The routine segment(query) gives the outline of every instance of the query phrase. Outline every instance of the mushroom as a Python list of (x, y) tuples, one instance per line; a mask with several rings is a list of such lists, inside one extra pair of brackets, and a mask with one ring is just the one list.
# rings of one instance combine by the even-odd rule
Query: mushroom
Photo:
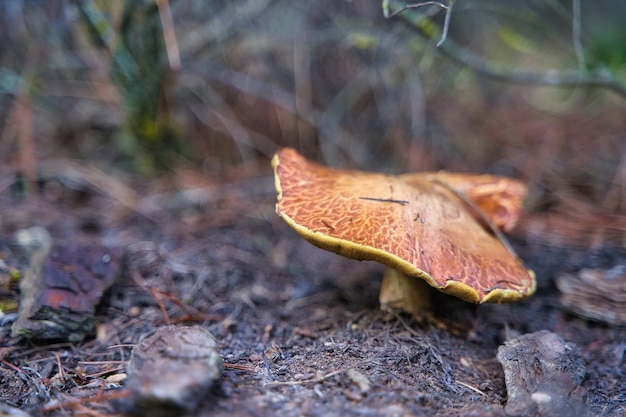
[(534, 293), (536, 285), (534, 273), (526, 268), (504, 239), (499, 229), (510, 230), (517, 221), (526, 187), (518, 181), (498, 176), (457, 174), (444, 172), (408, 174), (398, 176), (328, 168), (309, 161), (291, 148), (283, 148), (277, 152), (272, 161), (278, 198), (275, 212), (301, 236), (314, 245), (353, 259), (378, 261), (388, 267), (382, 282), (379, 300), (383, 308), (395, 307), (410, 313), (417, 313), (427, 305), (429, 295), (424, 282), (442, 292), (472, 303), (517, 301)]

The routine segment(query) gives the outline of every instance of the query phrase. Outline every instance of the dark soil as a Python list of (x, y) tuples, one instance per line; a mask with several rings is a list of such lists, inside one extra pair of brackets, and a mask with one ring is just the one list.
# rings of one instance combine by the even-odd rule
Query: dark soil
[[(322, 416), (369, 415), (406, 416), (501, 416), (507, 399), (503, 370), (495, 355), (506, 337), (548, 329), (579, 348), (587, 368), (584, 383), (592, 416), (622, 416), (626, 405), (626, 329), (581, 319), (569, 313), (561, 306), (554, 279), (559, 272), (576, 270), (586, 266), (607, 267), (626, 262), (625, 250), (607, 248), (596, 250), (554, 247), (519, 236), (512, 239), (522, 258), (536, 271), (539, 284), (536, 296), (517, 304), (476, 306), (436, 294), (431, 315), (418, 319), (379, 310), (377, 298), (383, 268), (373, 263), (351, 261), (318, 249), (302, 240), (273, 214), (274, 185), (269, 175), (260, 179), (225, 185), (208, 185), (192, 195), (179, 192), (158, 195), (146, 188), (139, 204), (128, 204), (86, 185), (69, 187), (54, 179), (42, 184), (40, 196), (23, 199), (8, 189), (0, 197), (0, 247), (5, 264), (23, 271), (27, 259), (14, 242), (15, 231), (36, 225), (46, 227), (57, 241), (125, 248), (120, 276), (97, 310), (97, 334), (79, 343), (41, 342), (11, 337), (11, 316), (4, 316), (0, 333), (2, 340), (0, 372), (0, 402), (29, 411), (33, 415), (116, 415), (116, 394), (123, 390), (112, 376), (123, 373), (132, 348), (142, 336), (167, 323), (202, 324), (216, 337), (225, 366), (221, 380), (194, 415), (229, 416)], [(350, 371), (353, 367), (371, 383), (369, 389)]]

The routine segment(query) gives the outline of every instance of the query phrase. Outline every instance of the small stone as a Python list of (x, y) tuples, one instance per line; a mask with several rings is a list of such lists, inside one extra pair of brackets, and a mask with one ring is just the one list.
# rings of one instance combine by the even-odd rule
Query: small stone
[(361, 393), (366, 394), (370, 389), (371, 383), (367, 377), (355, 368), (351, 368), (347, 370), (347, 375), (358, 388)]
[(549, 394), (542, 392), (536, 392), (531, 395), (531, 399), (538, 404), (545, 404), (549, 403), (552, 399), (552, 398)]
[(127, 412), (135, 414), (157, 416), (183, 413), (193, 411), (207, 395), (211, 388), (221, 376), (223, 369), (222, 360), (217, 350), (217, 342), (207, 329), (199, 326), (187, 327), (165, 326), (141, 340), (134, 349), (127, 367), (127, 378), (124, 385), (131, 391), (131, 396), (121, 401), (121, 407)]

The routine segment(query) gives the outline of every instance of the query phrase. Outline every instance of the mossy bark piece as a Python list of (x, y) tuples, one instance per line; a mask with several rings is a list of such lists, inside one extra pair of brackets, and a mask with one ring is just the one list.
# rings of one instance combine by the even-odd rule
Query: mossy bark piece
[(18, 320), (13, 324), (12, 333), (14, 337), (19, 336), (37, 339), (79, 341), (94, 331), (95, 320), (94, 315), (96, 308), (105, 292), (113, 283), (118, 273), (120, 254), (118, 250), (86, 245), (58, 243), (51, 248), (49, 253), (45, 250), (33, 252), (30, 263), (20, 284), (21, 299)]

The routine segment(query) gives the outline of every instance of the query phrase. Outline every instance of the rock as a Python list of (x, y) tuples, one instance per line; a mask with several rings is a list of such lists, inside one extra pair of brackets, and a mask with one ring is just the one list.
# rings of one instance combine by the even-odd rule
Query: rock
[(24, 273), (20, 283), (21, 298), (18, 318), (12, 328), (12, 335), (45, 340), (65, 340), (76, 343), (93, 332), (95, 320), (94, 316), (95, 310), (106, 290), (113, 284), (119, 269), (120, 251), (93, 245), (87, 246), (74, 243), (53, 243), (51, 238), (39, 228), (20, 230), (17, 240), (30, 254), (30, 264)]
[(188, 327), (166, 326), (160, 328), (154, 333), (144, 338), (134, 349), (127, 367), (128, 377), (124, 384), (132, 394), (120, 403), (121, 408), (130, 413), (153, 416), (162, 415), (166, 416), (193, 411), (207, 395), (210, 389), (221, 376), (223, 369), (222, 361), (217, 349), (216, 341), (209, 331), (199, 326)]
[(586, 391), (581, 385), (585, 372), (583, 361), (575, 345), (565, 342), (557, 334), (547, 331), (541, 331), (536, 333), (526, 334), (507, 341), (498, 350), (497, 358), (504, 368), (508, 399), (505, 409), (506, 416), (520, 416), (553, 417), (572, 416), (583, 417), (590, 416), (586, 400)]

